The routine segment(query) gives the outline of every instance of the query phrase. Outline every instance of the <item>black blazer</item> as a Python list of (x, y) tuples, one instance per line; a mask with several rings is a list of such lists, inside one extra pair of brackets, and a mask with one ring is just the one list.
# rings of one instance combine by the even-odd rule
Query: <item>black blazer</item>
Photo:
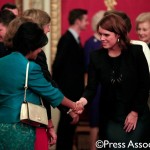
[(102, 116), (109, 115), (122, 115), (126, 117), (126, 116), (131, 110), (137, 112), (142, 115), (144, 111), (148, 108), (147, 103), (150, 84), (150, 80), (148, 66), (147, 62), (143, 53), (142, 48), (140, 45), (130, 45), (127, 50), (122, 51), (121, 55), (120, 55), (117, 63), (118, 65), (118, 72), (117, 70), (118, 76), (118, 82), (116, 79), (115, 84), (112, 84), (112, 80), (113, 64), (112, 60), (113, 59), (108, 56), (108, 50), (106, 49), (102, 49), (91, 53), (90, 61), (89, 72), (88, 84), (83, 95), (86, 98), (90, 101), (94, 96), (98, 83), (100, 83), (102, 87), (100, 103), (100, 110), (102, 114), (101, 113)]
[(80, 44), (79, 45), (73, 36), (70, 32), (71, 31), (67, 31), (60, 39), (57, 46), (57, 51), (56, 55), (52, 68), (52, 76), (53, 78), (56, 82), (59, 87), (62, 91), (64, 95), (74, 101), (78, 100), (82, 95), (84, 88), (84, 58), (83, 49)]
[[(46, 56), (44, 52), (45, 51), (41, 51), (38, 55), (35, 61), (36, 63), (40, 65), (44, 76), (48, 82), (50, 82), (53, 86), (54, 87), (58, 87), (56, 83), (52, 78), (51, 74), (48, 69), (47, 60)], [(43, 103), (46, 108), (48, 116), (48, 119), (51, 119), (51, 108), (49, 104), (46, 100), (43, 99)], [(69, 108), (66, 107), (60, 104), (60, 105), (56, 107), (62, 112), (62, 113), (67, 114), (67, 113), (69, 109)], [(72, 121), (72, 119), (73, 118), (69, 117), (70, 121)]]

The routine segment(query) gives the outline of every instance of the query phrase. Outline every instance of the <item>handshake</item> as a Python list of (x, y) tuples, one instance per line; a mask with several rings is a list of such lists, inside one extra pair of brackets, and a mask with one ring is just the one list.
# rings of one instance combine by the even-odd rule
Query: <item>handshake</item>
[(82, 114), (83, 110), (84, 110), (84, 106), (87, 104), (87, 100), (86, 99), (82, 97), (83, 98), (81, 98), (77, 101), (72, 103), (76, 104), (74, 105), (76, 106), (72, 109), (68, 109), (70, 110), (66, 113), (68, 114), (73, 118), (73, 122), (72, 120), (71, 124), (76, 124), (79, 120), (79, 115)]
[(83, 110), (84, 110), (84, 106), (87, 104), (87, 100), (84, 98), (80, 98), (80, 100), (79, 100), (73, 103), (75, 103), (75, 108), (73, 109), (68, 109), (70, 110), (66, 113), (68, 114), (73, 111), (74, 113), (78, 114), (82, 114)]

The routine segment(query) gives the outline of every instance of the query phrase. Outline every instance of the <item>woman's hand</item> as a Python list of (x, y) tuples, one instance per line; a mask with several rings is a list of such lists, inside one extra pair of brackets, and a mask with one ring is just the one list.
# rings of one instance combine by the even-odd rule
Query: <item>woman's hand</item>
[(54, 126), (47, 128), (47, 133), (49, 141), (49, 145), (51, 146), (55, 144), (56, 144), (57, 138), (57, 136), (55, 132)]
[[(77, 101), (76, 102), (77, 107), (79, 105), (83, 107), (83, 109), (86, 104), (87, 104), (87, 100), (84, 98), (82, 97)], [(76, 111), (77, 114), (82, 114), (82, 113), (84, 109)]]
[(131, 111), (127, 116), (124, 123), (124, 129), (126, 132), (130, 132), (131, 130), (135, 130), (137, 123), (138, 117), (138, 113), (134, 111)]
[(76, 108), (72, 111), (77, 114), (82, 114), (82, 113), (84, 109), (84, 104), (83, 106), (82, 102), (78, 101), (74, 102), (76, 103)]
[(47, 134), (49, 141), (49, 145), (51, 146), (55, 144), (56, 144), (57, 139), (57, 135), (56, 135), (54, 127), (51, 119), (49, 121), (48, 119), (47, 133)]
[(81, 98), (77, 101), (72, 103), (76, 104), (75, 105), (74, 109), (68, 109), (70, 110), (66, 113), (68, 114), (73, 111), (74, 113), (78, 114), (82, 114), (83, 110), (84, 110), (84, 106), (87, 104), (87, 100), (86, 99), (82, 97), (83, 98)]
[(79, 120), (79, 115), (75, 113), (72, 111), (68, 114), (72, 117), (73, 121), (72, 119), (71, 124), (77, 124)]

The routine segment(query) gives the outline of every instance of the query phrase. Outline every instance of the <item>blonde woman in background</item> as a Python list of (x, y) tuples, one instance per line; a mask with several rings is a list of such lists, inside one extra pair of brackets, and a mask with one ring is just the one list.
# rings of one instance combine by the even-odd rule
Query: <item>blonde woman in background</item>
[[(50, 23), (51, 19), (48, 13), (39, 9), (28, 9), (23, 12), (23, 16), (25, 17), (29, 17), (33, 19), (34, 21), (35, 22), (43, 29), (45, 34), (48, 34), (46, 33), (50, 32)], [(36, 132), (36, 136), (37, 138), (35, 144), (35, 149), (38, 150), (43, 149), (43, 142), (45, 146), (45, 150), (48, 149), (48, 141), (47, 136), (45, 130), (46, 129), (37, 129)], [(45, 77), (47, 80), (48, 81), (53, 83), (55, 87), (55, 83), (52, 80), (49, 70), (48, 71), (47, 59), (45, 54), (43, 50), (40, 54), (40, 56), (36, 59), (36, 63), (40, 64), (41, 67)], [(47, 133), (49, 137), (49, 141), (53, 143), (50, 143), (50, 145), (52, 145), (56, 143), (57, 138), (51, 118), (51, 109), (49, 105), (45, 103), (46, 109), (47, 107), (47, 112), (49, 120), (49, 127), (51, 127), (47, 130), (49, 130)]]
[(139, 39), (140, 40), (146, 42), (144, 43), (148, 43), (147, 44), (150, 49), (150, 12), (145, 12), (140, 14), (139, 14), (136, 19), (136, 31), (138, 35)]
[[(136, 31), (138, 35), (139, 39), (140, 40), (144, 42), (148, 45), (149, 49), (149, 55), (148, 53), (146, 54), (150, 56), (150, 12), (145, 12), (140, 14), (139, 14), (136, 19)], [(149, 96), (148, 103), (150, 109), (150, 91), (149, 93)], [(149, 64), (150, 64), (149, 61), (150, 63), (150, 57), (147, 59)]]
[[(50, 23), (51, 19), (48, 13), (39, 9), (29, 9), (23, 12), (23, 14), (24, 17), (30, 17), (36, 22), (44, 31), (46, 35), (49, 31), (50, 33)], [(52, 83), (54, 87), (57, 87), (57, 85), (52, 79), (51, 74), (48, 69), (47, 61), (46, 56), (43, 50), (42, 53), (39, 58), (40, 59), (36, 59), (36, 63), (40, 64), (41, 67), (45, 77), (47, 80), (48, 81)], [(64, 106), (60, 104), (58, 107), (58, 108), (61, 112), (62, 113), (68, 117), (70, 121), (70, 123), (75, 124), (79, 121), (79, 116), (73, 112), (70, 112), (69, 115), (67, 113), (69, 109), (70, 108), (64, 107)], [(52, 124), (49, 126), (53, 128), (50, 128), (50, 130), (53, 130), (52, 134), (49, 134), (49, 140), (54, 139), (53, 142), (54, 143), (50, 142), (50, 145), (56, 144), (57, 138), (56, 132), (55, 134), (53, 124), (52, 126)], [(43, 141), (43, 139), (40, 135), (37, 137), (41, 138), (36, 142), (35, 147), (36, 145), (36, 150), (40, 150), (41, 148), (39, 144), (40, 144), (40, 140)], [(46, 107), (47, 105), (47, 110), (49, 114), (50, 122), (50, 123), (52, 123), (51, 118), (51, 112), (50, 107), (49, 105), (45, 103)]]

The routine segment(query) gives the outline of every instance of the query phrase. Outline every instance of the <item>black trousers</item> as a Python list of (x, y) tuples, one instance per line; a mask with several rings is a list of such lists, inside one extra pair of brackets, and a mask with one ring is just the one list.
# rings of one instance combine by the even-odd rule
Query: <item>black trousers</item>
[(73, 146), (73, 144), (74, 136), (77, 125), (73, 125), (69, 123), (71, 122), (70, 116), (67, 115), (63, 113), (61, 113), (60, 116), (60, 118), (57, 131), (57, 137), (56, 150), (72, 150)]

